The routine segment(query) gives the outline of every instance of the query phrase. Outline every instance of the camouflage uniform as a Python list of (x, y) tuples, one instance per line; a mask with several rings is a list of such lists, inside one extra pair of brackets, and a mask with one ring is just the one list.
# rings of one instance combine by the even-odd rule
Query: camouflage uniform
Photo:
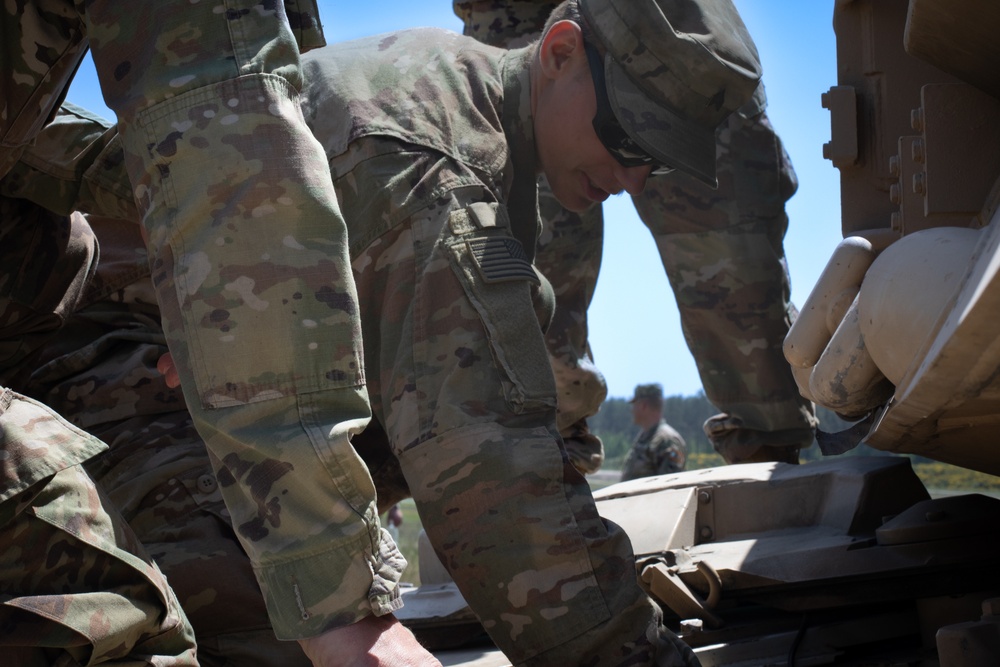
[(359, 320), (344, 228), (322, 151), (304, 125), (298, 105), (299, 49), (323, 43), (312, 2), (278, 3), (230, 1), (223, 12), (216, 3), (163, 2), (144, 5), (142, 12), (127, 11), (121, 3), (98, 0), (82, 3), (54, 0), (10, 5), (2, 14), (3, 59), (0, 174), (5, 173), (52, 114), (89, 43), (108, 105), (116, 112), (133, 194), (147, 234), (154, 285), (167, 339), (181, 376), (186, 402), (209, 448), (236, 532), (251, 558), (276, 633), (284, 639), (309, 636), (399, 607), (397, 584), (404, 562), (378, 521), (371, 478), (350, 444), (349, 434), (364, 427), (370, 415), (364, 384)]
[[(642, 195), (633, 198), (638, 213), (653, 235), (679, 307), (684, 334), (698, 367), (707, 397), (725, 413), (706, 421), (705, 430), (717, 449), (729, 463), (751, 460), (797, 460), (799, 448), (811, 445), (815, 423), (812, 405), (800, 396), (780, 346), (795, 314), (782, 244), (788, 221), (783, 207), (798, 186), (790, 160), (764, 112), (763, 87), (759, 95), (722, 125), (717, 133), (718, 190), (713, 189), (680, 171), (650, 179)], [(544, 227), (535, 263), (552, 284), (557, 299), (556, 312), (545, 337), (559, 388), (560, 427), (585, 470), (601, 459), (598, 443), (568, 431), (587, 433), (580, 421), (595, 413), (606, 396), (606, 384), (595, 368), (587, 341), (587, 312), (599, 272), (603, 237), (603, 217), (598, 206), (579, 216), (563, 209), (542, 190)], [(465, 33), (485, 43), (499, 46), (523, 44), (538, 33), (557, 2), (546, 0), (454, 0), (454, 11), (465, 22)]]
[(33, 351), (47, 341), (84, 299), (94, 277), (99, 245), (88, 225), (78, 216), (71, 218), (44, 210), (30, 201), (13, 198), (5, 191), (0, 197), (0, 384), (0, 433), (0, 651), (4, 665), (95, 664), (112, 661), (123, 664), (196, 665), (193, 632), (164, 576), (105, 494), (81, 464), (95, 460), (108, 446), (64, 420), (51, 408), (12, 390), (16, 369), (33, 364)]
[(130, 217), (132, 221), (92, 216), (86, 222), (73, 213), (74, 225), (91, 231), (99, 246), (100, 258), (80, 300), (60, 317), (58, 329), (32, 342), (37, 350), (3, 372), (7, 384), (54, 409), (72, 423), (111, 444), (111, 451), (88, 461), (85, 468), (111, 500), (169, 580), (196, 633), (200, 664), (280, 665), (309, 664), (297, 643), (275, 639), (249, 560), (233, 532), (203, 441), (198, 437), (180, 391), (168, 388), (155, 363), (166, 350), (145, 248), (129, 197), (130, 186), (123, 170), (111, 168), (121, 153), (109, 123), (67, 104), (52, 123), (47, 125), (0, 185), (0, 194), (32, 199), (58, 211), (80, 208)]
[(686, 462), (686, 445), (681, 435), (662, 419), (658, 424), (642, 430), (636, 438), (622, 468), (621, 481), (625, 481), (645, 477), (679, 472), (684, 469)]
[[(359, 295), (374, 424), (381, 427), (416, 502), (423, 525), (439, 557), (498, 646), (516, 665), (651, 664), (655, 645), (661, 645), (657, 664), (679, 664), (673, 637), (660, 627), (659, 613), (637, 585), (629, 542), (621, 529), (598, 518), (588, 484), (568, 461), (555, 424), (555, 388), (529, 287), (538, 282), (530, 261), (538, 223), (535, 155), (528, 72), (532, 49), (506, 52), (442, 30), (420, 29), (377, 36), (312, 52), (304, 57), (306, 119), (327, 151), (338, 199), (345, 213)], [(350, 108), (348, 117), (332, 111)]]

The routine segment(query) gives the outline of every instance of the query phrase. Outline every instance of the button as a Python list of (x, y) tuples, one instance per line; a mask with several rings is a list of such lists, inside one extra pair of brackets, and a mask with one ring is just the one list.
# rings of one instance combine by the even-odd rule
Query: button
[(210, 474), (200, 475), (197, 481), (198, 490), (206, 494), (211, 493), (216, 490), (217, 486), (216, 478)]

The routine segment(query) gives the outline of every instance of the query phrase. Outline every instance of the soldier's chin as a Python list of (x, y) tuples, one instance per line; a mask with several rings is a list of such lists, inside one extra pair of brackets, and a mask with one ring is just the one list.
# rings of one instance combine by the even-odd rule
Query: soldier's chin
[(568, 193), (564, 192), (558, 192), (553, 188), (553, 195), (563, 208), (574, 213), (582, 213), (601, 201), (592, 199), (581, 194), (573, 192)]

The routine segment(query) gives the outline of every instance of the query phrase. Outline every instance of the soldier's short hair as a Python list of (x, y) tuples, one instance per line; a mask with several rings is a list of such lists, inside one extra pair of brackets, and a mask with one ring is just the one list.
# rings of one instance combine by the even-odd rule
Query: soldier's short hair
[(636, 386), (633, 398), (629, 402), (633, 403), (640, 400), (646, 401), (654, 405), (662, 405), (663, 401), (663, 389), (661, 384), (656, 383), (650, 384), (641, 384)]

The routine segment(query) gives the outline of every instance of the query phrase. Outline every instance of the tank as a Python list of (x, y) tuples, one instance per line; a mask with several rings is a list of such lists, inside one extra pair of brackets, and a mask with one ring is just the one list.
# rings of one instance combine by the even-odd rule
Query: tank
[[(825, 458), (808, 464), (759, 463), (700, 470), (615, 484), (594, 493), (601, 515), (622, 525), (632, 540), (641, 581), (704, 666), (849, 665), (972, 667), (1000, 665), (1000, 499), (980, 494), (931, 497), (905, 456), (838, 457), (861, 443), (885, 452), (916, 455), (1000, 476), (1000, 154), (1000, 4), (994, 0), (836, 0), (833, 19), (837, 39), (838, 81), (820, 100), (831, 116), (831, 135), (822, 152), (840, 170), (843, 237), (786, 339), (785, 352), (803, 394), (854, 423), (848, 430), (816, 436)], [(505, 665), (424, 541), (420, 561), (422, 586), (405, 592), (401, 618), (450, 665)]]

